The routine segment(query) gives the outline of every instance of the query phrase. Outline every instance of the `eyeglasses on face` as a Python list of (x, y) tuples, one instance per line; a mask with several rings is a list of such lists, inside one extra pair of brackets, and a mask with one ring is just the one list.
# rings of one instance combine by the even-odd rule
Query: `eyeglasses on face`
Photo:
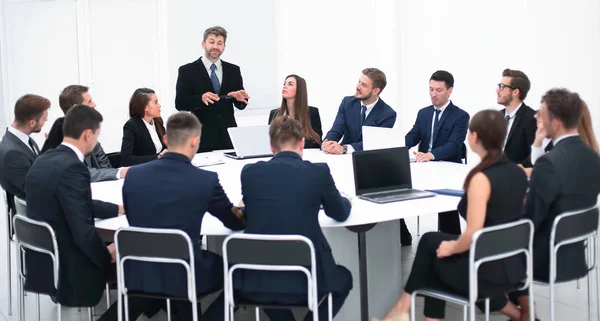
[(501, 91), (506, 87), (507, 87), (514, 90), (515, 88), (515, 87), (501, 83), (498, 83), (497, 85), (500, 91)]

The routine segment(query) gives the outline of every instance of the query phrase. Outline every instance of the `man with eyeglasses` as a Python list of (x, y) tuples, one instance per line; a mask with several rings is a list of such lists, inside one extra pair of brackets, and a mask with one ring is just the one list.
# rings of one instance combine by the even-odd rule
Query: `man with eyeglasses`
[(535, 111), (523, 102), (526, 97), (531, 85), (527, 75), (521, 71), (517, 70), (513, 70), (506, 68), (502, 74), (502, 79), (496, 90), (497, 91), (497, 103), (506, 107), (503, 111), (507, 124), (507, 134), (504, 145), (504, 154), (510, 160), (525, 167), (531, 167), (530, 155), (532, 146), (537, 128), (535, 116)]

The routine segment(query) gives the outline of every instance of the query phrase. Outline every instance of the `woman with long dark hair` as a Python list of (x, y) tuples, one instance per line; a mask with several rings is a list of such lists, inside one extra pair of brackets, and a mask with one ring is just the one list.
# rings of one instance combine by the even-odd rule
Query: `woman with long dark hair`
[[(458, 206), (459, 213), (467, 222), (466, 230), (459, 236), (438, 232), (425, 233), (420, 240), (410, 275), (404, 288), (404, 292), (398, 301), (385, 316), (384, 320), (402, 321), (409, 320), (409, 313), (411, 306), (411, 292), (427, 287), (445, 289), (460, 295), (468, 296), (469, 292), (469, 253), (471, 240), (474, 233), (482, 228), (510, 222), (522, 217), (521, 211), (527, 187), (527, 178), (523, 171), (515, 164), (504, 158), (502, 149), (507, 129), (507, 124), (502, 113), (492, 110), (479, 111), (473, 118), (469, 126), (468, 142), (472, 150), (481, 158), (481, 162), (469, 172), (464, 183), (464, 194)], [(522, 257), (512, 257), (499, 261), (488, 262), (479, 268), (478, 291), (482, 296), (503, 297), (507, 291), (517, 288), (525, 276), (525, 263)], [(445, 301), (426, 296), (424, 310), (426, 320), (443, 319), (445, 312)], [(507, 300), (494, 300), (494, 306), (490, 306), (490, 311), (500, 311), (514, 320), (518, 320), (520, 316), (518, 309), (511, 305), (507, 305)]]
[(123, 125), (123, 136), (121, 150), (121, 162), (123, 166), (129, 166), (148, 162), (152, 160), (160, 158), (166, 151), (166, 147), (164, 140), (165, 130), (161, 116), (161, 106), (154, 90), (146, 88), (140, 88), (135, 90), (130, 100), (129, 109), (130, 119)]
[(275, 117), (287, 115), (299, 121), (303, 128), (305, 141), (305, 148), (320, 148), (321, 143), (322, 131), (320, 116), (317, 108), (308, 105), (307, 90), (306, 81), (300, 76), (292, 74), (286, 77), (282, 91), (282, 100), (280, 108), (271, 110), (268, 121), (269, 125)]

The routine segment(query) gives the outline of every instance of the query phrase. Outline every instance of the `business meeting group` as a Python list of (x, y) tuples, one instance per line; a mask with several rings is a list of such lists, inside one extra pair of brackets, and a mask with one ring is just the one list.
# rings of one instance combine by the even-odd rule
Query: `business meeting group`
[[(413, 293), (424, 295), (423, 314), (426, 320), (445, 319), (446, 299), (423, 291), (443, 291), (468, 298), (475, 288), (479, 311), (499, 312), (512, 321), (539, 319), (532, 302), (527, 279), (564, 281), (585, 278), (590, 272), (591, 241), (581, 237), (554, 252), (555, 220), (566, 212), (583, 211), (588, 214), (587, 226), (597, 233), (600, 186), (600, 153), (587, 104), (575, 91), (552, 87), (531, 107), (524, 103), (532, 84), (524, 71), (508, 69), (498, 71), (497, 102), (503, 110), (486, 109), (470, 115), (450, 100), (454, 85), (454, 76), (445, 70), (434, 71), (429, 80), (430, 105), (419, 110), (412, 129), (402, 137), (384, 137), (398, 141), (398, 147), (369, 150), (362, 144), (366, 128), (394, 128), (397, 112), (380, 97), (387, 84), (385, 72), (373, 67), (362, 70), (353, 96), (343, 97), (332, 127), (324, 136), (318, 107), (308, 106), (307, 83), (296, 73), (284, 78), (280, 107), (271, 111), (260, 131), (251, 132), (237, 126), (233, 108), (244, 110), (251, 96), (245, 91), (239, 66), (222, 60), (228, 32), (218, 25), (205, 30), (202, 41), (203, 55), (197, 60), (179, 67), (176, 85), (175, 113), (164, 122), (157, 93), (148, 87), (135, 89), (129, 102), (129, 119), (124, 125), (120, 152), (107, 154), (98, 141), (101, 129), (102, 120), (88, 86), (66, 85), (58, 100), (64, 116), (54, 122), (41, 149), (29, 135), (39, 133), (47, 120), (51, 100), (34, 94), (23, 95), (14, 104), (14, 120), (0, 141), (0, 184), (5, 192), (11, 226), (9, 238), (24, 246), (9, 260), (18, 259), (24, 272), (20, 292), (48, 294), (55, 303), (68, 307), (95, 307), (110, 289), (124, 287), (133, 295), (116, 299), (98, 320), (135, 320), (143, 314), (149, 318), (164, 310), (178, 320), (232, 320), (223, 288), (232, 282), (234, 300), (261, 307), (271, 321), (295, 320), (291, 306), (310, 305), (306, 298), (316, 294), (318, 303), (303, 320), (330, 320), (341, 310), (351, 290), (359, 285), (347, 267), (338, 264), (319, 223), (319, 213), (339, 222), (347, 221), (355, 202), (398, 202), (417, 197), (435, 197), (436, 192), (385, 188), (402, 180), (403, 170), (422, 162), (466, 162), (468, 149), (481, 159), (467, 173), (456, 210), (438, 213), (438, 231), (421, 234), (408, 280), (392, 286), (402, 290), (385, 315), (369, 315), (375, 320), (408, 321), (414, 311)], [(229, 267), (224, 265), (224, 253), (215, 253), (202, 246), (202, 225), (206, 212), (220, 221), (227, 229), (254, 236), (303, 236), (314, 255), (316, 290), (301, 270), (238, 269), (227, 282)], [(188, 279), (190, 272), (180, 265), (131, 259), (123, 264), (122, 276), (116, 267), (128, 248), (161, 246), (157, 244), (116, 244), (96, 230), (96, 222), (124, 215), (130, 228), (183, 232), (191, 241), (193, 263), (193, 282)], [(517, 222), (530, 222), (532, 239), (532, 253), (522, 251), (480, 264), (473, 280), (471, 245), (482, 232)], [(216, 172), (192, 163), (196, 154), (233, 149), (243, 160), (261, 155), (243, 167), (240, 174), (242, 201), (228, 198)], [(375, 192), (359, 199), (339, 191), (328, 164), (302, 159), (308, 149), (328, 156), (350, 154), (356, 167), (362, 160), (360, 178)], [(26, 244), (33, 236), (19, 230), (23, 226), (46, 227), (53, 231), (58, 257)], [(122, 205), (92, 199), (92, 183), (122, 180)], [(266, 142), (266, 153), (243, 155), (238, 139), (259, 134)], [(408, 247), (414, 240), (403, 219), (399, 220), (400, 238), (388, 240)], [(189, 301), (192, 282), (197, 299), (211, 293), (217, 296), (207, 308)], [(575, 232), (580, 228), (576, 219), (559, 233)], [(461, 230), (461, 216), (467, 227)]]

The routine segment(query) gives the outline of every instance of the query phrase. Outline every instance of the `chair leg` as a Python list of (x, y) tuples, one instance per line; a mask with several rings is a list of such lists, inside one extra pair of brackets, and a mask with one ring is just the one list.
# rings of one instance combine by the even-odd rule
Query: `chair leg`
[(417, 236), (420, 236), (420, 216), (417, 216)]
[(468, 312), (467, 305), (463, 305), (463, 321), (467, 321), (468, 317)]
[(416, 319), (415, 312), (416, 308), (415, 310), (416, 295), (416, 291), (411, 294), (411, 302), (410, 315), (410, 319), (411, 321), (415, 321)]
[(106, 291), (105, 289), (106, 295), (106, 305), (107, 311), (111, 304), (111, 300), (110, 287), (109, 283), (106, 283)]
[(192, 315), (193, 321), (198, 321), (198, 307), (197, 302), (191, 302), (192, 308)]
[(89, 307), (88, 310), (88, 319), (89, 321), (93, 321), (93, 307)]
[(39, 321), (41, 320), (40, 303), (40, 296), (38, 292), (36, 295), (36, 304), (37, 316), (37, 320)]
[(485, 320), (488, 321), (489, 321), (490, 314), (489, 299), (488, 297), (485, 301)]
[(23, 299), (21, 303), (21, 315), (22, 321), (25, 321), (25, 297), (27, 292), (24, 289), (24, 280), (22, 277), (20, 280), (20, 284), (21, 290), (23, 294)]
[(12, 268), (11, 263), (11, 238), (10, 217), (10, 213), (7, 213), (7, 220), (6, 224), (7, 234), (7, 272), (8, 302), (8, 315), (11, 316), (12, 314), (12, 287), (11, 278), (12, 274), (11, 269)]
[(17, 282), (17, 316), (19, 321), (25, 320), (24, 319), (23, 315), (23, 310), (21, 307), (24, 303), (23, 288), (22, 290), (20, 279), (20, 275), (18, 275)]
[(167, 313), (168, 321), (171, 321), (171, 310), (170, 299), (166, 299)]
[(328, 298), (328, 321), (332, 321), (333, 320), (332, 305), (332, 295), (333, 294), (329, 293)]
[[(554, 298), (555, 300), (554, 293), (554, 283), (551, 276), (549, 285), (550, 297), (550, 319), (551, 321), (555, 321), (554, 314), (555, 309)], [(529, 307), (532, 308), (534, 307)]]
[(128, 297), (126, 294), (124, 297), (124, 307), (125, 321), (129, 321), (128, 304)]
[(472, 321), (476, 321), (475, 304), (470, 304), (469, 307), (469, 319)]
[(57, 313), (58, 319), (56, 320), (61, 321), (62, 321), (62, 315), (61, 308), (62, 308), (60, 304), (57, 304)]
[(255, 307), (255, 321), (260, 321), (260, 309), (257, 307)]
[(592, 301), (591, 293), (591, 289), (590, 284), (591, 286), (589, 271), (586, 277), (587, 281), (587, 283), (588, 305), (588, 320), (592, 320), (591, 313), (591, 299)]

